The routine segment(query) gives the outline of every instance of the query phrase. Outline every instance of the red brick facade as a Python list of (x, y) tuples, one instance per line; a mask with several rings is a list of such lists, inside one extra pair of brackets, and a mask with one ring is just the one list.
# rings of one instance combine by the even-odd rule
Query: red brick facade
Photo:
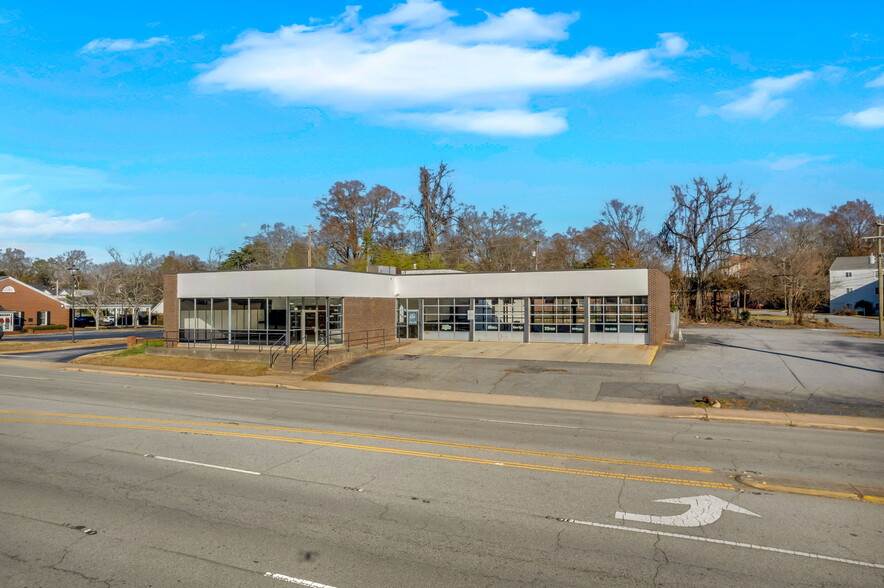
[(381, 329), (387, 329), (386, 336), (388, 340), (395, 338), (396, 300), (391, 298), (374, 298), (346, 297), (343, 302), (343, 311), (344, 317), (343, 326), (344, 332), (351, 333), (358, 331)]
[[(37, 312), (49, 312), (47, 324), (70, 326), (70, 309), (56, 299), (13, 278), (3, 276), (0, 280), (0, 306), (6, 310), (23, 313), (22, 328), (25, 329), (39, 325)], [(13, 291), (3, 292), (4, 289)]]
[(178, 340), (179, 318), (179, 305), (177, 288), (178, 282), (177, 274), (168, 274), (163, 276), (163, 321), (164, 337), (167, 342), (166, 346), (175, 346)]
[(667, 275), (657, 269), (648, 269), (648, 278), (649, 344), (654, 345), (660, 345), (668, 338), (670, 322), (670, 281)]

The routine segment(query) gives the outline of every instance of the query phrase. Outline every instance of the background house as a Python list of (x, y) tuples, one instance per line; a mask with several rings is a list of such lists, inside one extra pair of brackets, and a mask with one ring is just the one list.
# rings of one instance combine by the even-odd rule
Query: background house
[(830, 312), (836, 312), (842, 310), (856, 310), (867, 315), (878, 314), (878, 284), (877, 259), (875, 255), (865, 256), (837, 257), (829, 269), (830, 295)]
[(36, 326), (52, 324), (70, 326), (70, 308), (68, 304), (45, 291), (40, 290), (12, 277), (0, 277), (0, 306), (3, 310), (4, 316), (2, 327), (4, 331), (15, 330)]

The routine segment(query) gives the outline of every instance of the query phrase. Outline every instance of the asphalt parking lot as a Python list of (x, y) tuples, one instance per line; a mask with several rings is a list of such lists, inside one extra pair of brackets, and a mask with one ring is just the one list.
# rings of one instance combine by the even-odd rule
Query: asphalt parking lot
[(884, 340), (851, 337), (835, 330), (696, 327), (683, 329), (685, 341), (664, 346), (651, 366), (496, 359), (429, 356), (392, 353), (368, 357), (326, 372), (332, 381), (468, 392), (655, 404), (685, 405), (704, 395), (729, 400), (741, 408), (774, 409), (796, 412), (884, 417)]

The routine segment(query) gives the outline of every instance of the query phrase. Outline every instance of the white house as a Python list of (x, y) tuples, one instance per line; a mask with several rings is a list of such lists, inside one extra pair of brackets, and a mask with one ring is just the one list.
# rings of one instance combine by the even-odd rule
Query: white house
[(874, 254), (865, 256), (837, 257), (829, 269), (830, 291), (830, 312), (836, 312), (840, 310), (857, 310), (866, 314), (878, 314), (878, 283), (877, 258)]

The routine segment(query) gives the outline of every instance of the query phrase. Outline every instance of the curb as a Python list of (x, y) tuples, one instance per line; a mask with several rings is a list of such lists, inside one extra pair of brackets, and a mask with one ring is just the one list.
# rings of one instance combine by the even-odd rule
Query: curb
[[(797, 481), (782, 480), (781, 483), (775, 483), (776, 479), (772, 478), (773, 482), (769, 482), (760, 476), (754, 476), (743, 472), (735, 477), (737, 482), (755, 489), (773, 492), (781, 492), (821, 497), (854, 500), (879, 504), (884, 504), (884, 488), (870, 488), (858, 487), (844, 483), (829, 483), (825, 487), (806, 485), (797, 485)], [(870, 490), (876, 494), (870, 494), (863, 490)]]

